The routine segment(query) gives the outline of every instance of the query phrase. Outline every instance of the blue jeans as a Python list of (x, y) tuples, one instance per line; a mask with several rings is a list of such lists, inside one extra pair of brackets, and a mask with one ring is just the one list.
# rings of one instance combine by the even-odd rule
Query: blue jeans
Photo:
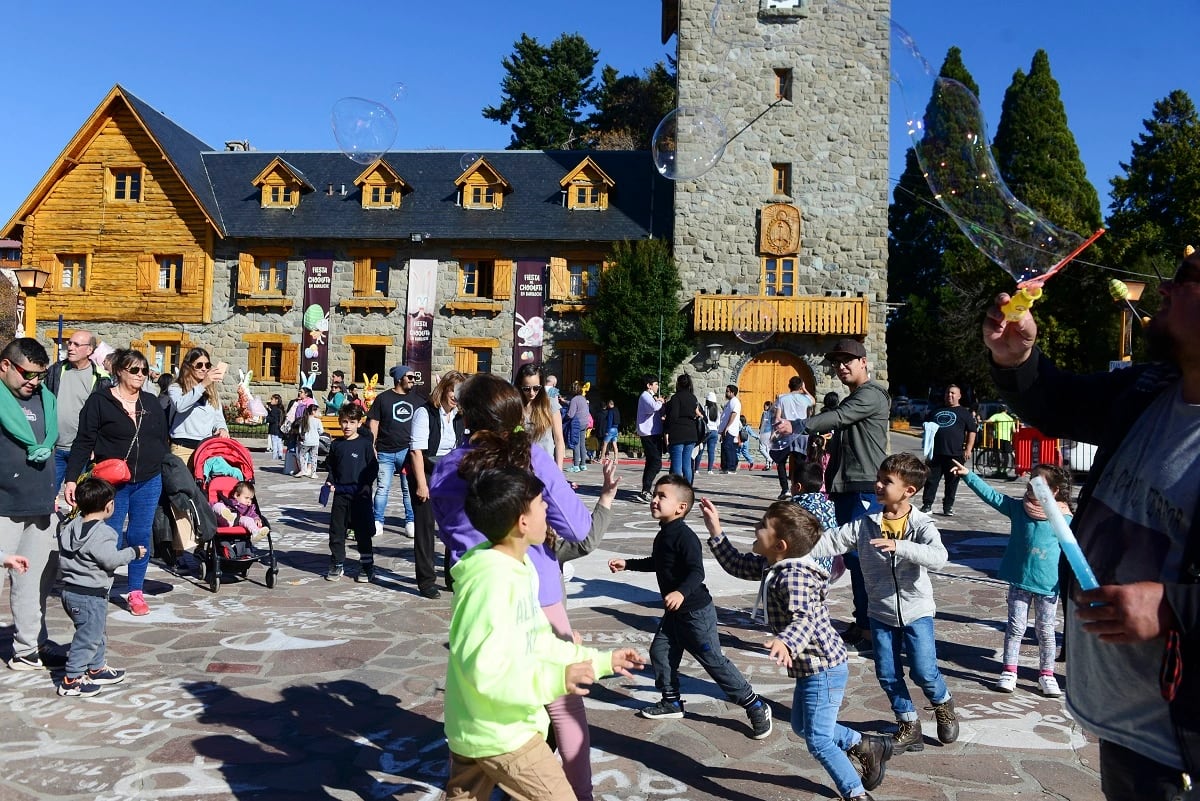
[(577, 420), (572, 420), (570, 428), (572, 453), (573, 457), (573, 466), (579, 468), (585, 467), (586, 463), (586, 439), (584, 425), (583, 421)]
[(844, 663), (810, 676), (797, 677), (793, 700), (791, 723), (793, 731), (804, 739), (809, 752), (826, 770), (833, 780), (841, 798), (850, 798), (865, 792), (861, 779), (845, 752), (861, 741), (861, 734), (838, 723), (837, 719), (848, 679), (848, 664)]
[[(379, 523), (384, 523), (388, 501), (393, 478), (403, 467), (408, 454), (408, 449), (393, 453), (379, 452), (378, 457), (379, 466), (377, 488), (374, 496), (373, 505), (374, 520)], [(406, 481), (400, 481), (406, 523), (414, 520), (409, 490)]]
[(62, 606), (74, 624), (75, 630), (68, 655), (65, 675), (75, 679), (88, 670), (98, 670), (106, 665), (106, 621), (108, 609), (107, 593), (100, 595), (85, 594), (64, 588), (61, 594)]
[(61, 491), (64, 481), (66, 475), (67, 465), (70, 450), (56, 448), (54, 452), (56, 487), (56, 492)]
[[(835, 507), (835, 517), (839, 526), (853, 521), (861, 517), (879, 512), (882, 508), (873, 492), (849, 492), (847, 493), (831, 493), (829, 496)], [(845, 567), (851, 578), (853, 603), (853, 616), (855, 624), (861, 629), (868, 629), (871, 625), (867, 615), (868, 599), (858, 553), (856, 549), (845, 554), (843, 559)]]
[(162, 474), (156, 474), (152, 478), (138, 482), (130, 482), (117, 489), (114, 501), (114, 513), (108, 522), (119, 534), (118, 549), (141, 545), (146, 549), (145, 555), (128, 563), (128, 591), (142, 591), (152, 549), (151, 544), (153, 520), (162, 492)]
[(738, 457), (737, 452), (738, 444), (736, 436), (726, 434), (721, 437), (721, 467), (722, 471), (736, 471), (738, 464)]
[(670, 473), (682, 475), (690, 485), (693, 481), (694, 471), (693, 460), (690, 453), (697, 443), (691, 442), (674, 444), (669, 445), (670, 463)]
[(890, 700), (893, 711), (899, 721), (915, 721), (918, 717), (907, 688), (902, 669), (902, 652), (906, 652), (909, 660), (909, 674), (932, 704), (941, 704), (952, 697), (938, 668), (933, 616), (916, 619), (903, 627), (888, 626), (874, 619), (870, 620), (874, 649), (874, 659), (878, 681)]
[(696, 659), (731, 701), (742, 705), (754, 695), (754, 690), (742, 674), (722, 652), (719, 639), (715, 606), (710, 603), (702, 608), (690, 611), (665, 612), (652, 642), (649, 651), (655, 675), (655, 684), (664, 697), (677, 700), (679, 696), (679, 666), (685, 650)]

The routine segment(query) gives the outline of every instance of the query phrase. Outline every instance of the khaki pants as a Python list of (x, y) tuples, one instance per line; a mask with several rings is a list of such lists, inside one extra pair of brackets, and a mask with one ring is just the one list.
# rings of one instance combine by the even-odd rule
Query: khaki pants
[(491, 757), (469, 758), (451, 752), (450, 772), (446, 792), (447, 801), (487, 801), (497, 784), (515, 801), (575, 801), (576, 795), (567, 781), (561, 765), (541, 736), (536, 735), (517, 750)]

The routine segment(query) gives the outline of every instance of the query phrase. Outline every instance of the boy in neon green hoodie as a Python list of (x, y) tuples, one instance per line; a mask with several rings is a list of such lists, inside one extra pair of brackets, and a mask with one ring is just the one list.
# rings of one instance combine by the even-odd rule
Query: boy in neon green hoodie
[(633, 648), (602, 652), (558, 639), (538, 604), (536, 571), (526, 557), (527, 548), (543, 543), (547, 537), (546, 510), (542, 482), (526, 470), (506, 468), (483, 470), (469, 485), (465, 508), (468, 519), (489, 541), (468, 550), (451, 571), (455, 588), (449, 638), (449, 659), (445, 695), (445, 729), (452, 760), (446, 792), (449, 801), (486, 800), (497, 784), (516, 801), (574, 801), (575, 794), (543, 737), (550, 724), (544, 705), (567, 693), (586, 695), (595, 679), (615, 673), (630, 676), (629, 669), (644, 666), (644, 660)]

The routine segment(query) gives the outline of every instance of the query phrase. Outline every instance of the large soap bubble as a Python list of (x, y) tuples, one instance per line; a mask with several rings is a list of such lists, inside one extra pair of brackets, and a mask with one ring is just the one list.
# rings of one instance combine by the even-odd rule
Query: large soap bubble
[(358, 97), (344, 97), (334, 104), (331, 115), (332, 129), (339, 148), (350, 159), (361, 164), (371, 164), (387, 152), (395, 140), (398, 130), (397, 120), (388, 108), (374, 101)]
[(908, 32), (892, 21), (891, 27), (893, 103), (898, 101), (904, 113), (904, 127), (933, 196), (975, 246), (1021, 284), (1039, 284), (1072, 259), (1099, 234), (1089, 239), (1054, 225), (1015, 197), (999, 174), (986, 134), (986, 124), (976, 95), (957, 80), (935, 75)]
[(756, 345), (765, 343), (778, 331), (778, 323), (772, 307), (757, 300), (744, 300), (734, 305), (731, 315), (731, 330), (738, 339), (747, 344)]
[(655, 130), (651, 145), (655, 166), (664, 177), (678, 181), (692, 180), (705, 174), (719, 162), (724, 153), (729, 138), (725, 124), (715, 112), (707, 108), (683, 106), (674, 110), (664, 117)]

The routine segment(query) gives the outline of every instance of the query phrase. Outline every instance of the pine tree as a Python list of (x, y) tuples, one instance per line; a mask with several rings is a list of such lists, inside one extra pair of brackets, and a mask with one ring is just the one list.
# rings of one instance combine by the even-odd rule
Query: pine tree
[(589, 146), (588, 129), (580, 118), (597, 96), (593, 78), (598, 55), (579, 34), (562, 34), (548, 47), (543, 46), (534, 38), (524, 34), (514, 45), (514, 53), (501, 61), (506, 73), (501, 83), (502, 100), (499, 106), (487, 106), (482, 111), (483, 117), (508, 125), (515, 119), (509, 149), (581, 149)]
[[(1075, 139), (1068, 126), (1066, 111), (1046, 53), (1040, 50), (1034, 55), (1028, 76), (1018, 70), (1005, 96), (994, 146), (1002, 177), (1018, 199), (1059, 228), (1086, 235), (1100, 227), (1101, 219), (1098, 195), (1086, 176)], [(1062, 367), (1083, 373), (1104, 368), (1115, 353), (1119, 315), (1107, 291), (1107, 274), (1091, 263), (1102, 261), (1105, 249), (1098, 243), (1045, 284), (1045, 297), (1033, 310), (1039, 325), (1039, 346)]]
[(607, 65), (602, 72), (601, 83), (596, 100), (597, 111), (587, 120), (596, 137), (598, 146), (604, 150), (607, 142), (625, 144), (621, 149), (649, 149), (653, 134), (660, 121), (676, 106), (676, 80), (674, 59), (669, 59), (669, 66), (660, 61), (644, 71), (643, 76), (631, 75), (620, 76), (615, 68)]
[(664, 240), (640, 240), (616, 244), (608, 260), (609, 266), (602, 272), (598, 294), (581, 322), (585, 333), (603, 354), (610, 383), (624, 397), (637, 397), (644, 389), (643, 374), (659, 375), (660, 329), (662, 333), (661, 359), (662, 377), (670, 375), (691, 353), (688, 320), (679, 303), (682, 286), (677, 267)]

